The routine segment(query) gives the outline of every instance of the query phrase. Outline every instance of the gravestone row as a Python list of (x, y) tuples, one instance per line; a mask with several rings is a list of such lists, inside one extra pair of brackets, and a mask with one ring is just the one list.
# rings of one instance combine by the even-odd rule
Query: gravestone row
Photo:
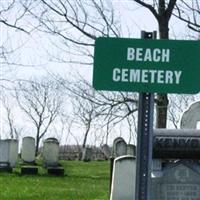
[[(151, 195), (150, 200), (200, 200), (200, 130), (195, 130), (200, 119), (200, 102), (196, 102), (190, 106), (190, 107), (183, 115), (181, 121), (181, 130), (164, 130), (160, 129), (154, 130), (153, 147), (154, 145), (153, 152), (154, 156), (151, 174)], [(131, 200), (135, 199), (135, 186), (136, 160), (134, 156), (124, 156), (127, 152), (123, 141), (119, 142), (119, 137), (113, 143), (113, 150), (116, 157), (113, 164), (112, 185), (111, 189), (110, 200)], [(120, 149), (117, 145), (121, 145)]]
[[(43, 150), (43, 160), (44, 166), (47, 170), (48, 174), (59, 175), (64, 175), (64, 169), (59, 163), (59, 143), (57, 139), (53, 138), (49, 138), (44, 141)], [(13, 167), (17, 167), (16, 166), (18, 159), (18, 140), (11, 139), (7, 139), (5, 140), (0, 140), (0, 171), (7, 171), (11, 172)], [(21, 166), (21, 174), (37, 174), (38, 172), (38, 167), (35, 162), (35, 150), (36, 152), (35, 143), (35, 139), (32, 137), (24, 137), (22, 141), (22, 143), (21, 158), (23, 162)]]

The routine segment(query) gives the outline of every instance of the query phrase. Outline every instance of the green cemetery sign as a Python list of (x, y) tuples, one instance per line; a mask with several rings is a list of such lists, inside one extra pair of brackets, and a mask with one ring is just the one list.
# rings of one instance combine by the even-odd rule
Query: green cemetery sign
[(166, 40), (156, 40), (134, 39), (110, 38), (98, 38), (95, 43), (94, 65), (93, 78), (93, 87), (98, 90), (121, 91), (149, 92), (164, 93), (196, 93), (200, 91), (200, 41), (188, 41)]

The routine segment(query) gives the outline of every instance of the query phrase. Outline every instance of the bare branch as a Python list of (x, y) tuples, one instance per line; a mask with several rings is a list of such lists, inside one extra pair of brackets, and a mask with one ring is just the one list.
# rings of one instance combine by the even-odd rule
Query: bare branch
[(145, 7), (145, 8), (149, 9), (156, 19), (158, 19), (158, 14), (155, 9), (152, 5), (144, 2), (145, 1), (139, 0), (132, 0), (139, 4)]

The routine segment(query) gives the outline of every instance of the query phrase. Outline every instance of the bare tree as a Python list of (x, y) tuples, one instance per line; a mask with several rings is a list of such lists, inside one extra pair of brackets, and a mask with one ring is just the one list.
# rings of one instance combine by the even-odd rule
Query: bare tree
[(54, 121), (57, 116), (58, 115), (62, 105), (62, 93), (58, 84), (53, 81), (49, 80), (50, 79), (43, 78), (43, 80), (37, 81), (20, 81), (18, 82), (18, 86), (15, 90), (15, 96), (17, 101), (20, 108), (26, 115), (35, 128), (36, 148), (36, 154), (37, 156), (40, 141), (44, 136), (47, 132), (49, 128)]
[(84, 137), (82, 146), (85, 147), (88, 135), (91, 128), (100, 129), (104, 129), (106, 133), (102, 137), (106, 136), (106, 142), (108, 141), (109, 133), (111, 128), (118, 124), (122, 122), (127, 122), (127, 118), (130, 118), (129, 121), (134, 118), (134, 115), (137, 110), (137, 106), (138, 100), (137, 94), (117, 92), (109, 92), (95, 91), (90, 83), (84, 79), (80, 77), (76, 77), (76, 81), (67, 81), (64, 77), (63, 81), (60, 77), (56, 79), (61, 83), (68, 93), (68, 95), (71, 100), (73, 107), (73, 115), (77, 123), (84, 125), (85, 129)]
[(15, 118), (16, 118), (16, 116), (14, 112), (13, 103), (12, 105), (9, 101), (9, 97), (5, 95), (5, 92), (2, 96), (2, 98), (0, 100), (2, 104), (1, 111), (2, 112), (4, 110), (3, 114), (1, 119), (4, 125), (5, 128), (5, 125), (8, 129), (7, 131), (10, 138), (15, 139), (19, 139), (20, 136), (22, 131), (22, 128), (18, 127), (20, 126), (17, 126)]
[[(51, 1), (41, 0), (40, 2), (40, 6), (37, 13), (34, 12), (34, 6), (28, 8), (25, 3), (23, 4), (36, 19), (38, 19), (41, 24), (41, 30), (45, 31), (58, 36), (63, 39), (65, 43), (68, 50), (68, 53), (75, 54), (79, 56), (83, 55), (92, 58), (91, 48), (89, 48), (94, 46), (94, 41), (97, 37), (102, 36), (106, 37), (110, 36), (119, 37), (121, 36), (120, 24), (112, 5), (111, 1), (95, 0), (88, 1), (84, 1), (78, 0), (72, 2), (68, 0), (64, 1), (60, 0), (56, 1)], [(163, 39), (169, 39), (169, 21), (172, 15), (172, 12), (176, 4), (176, 0), (157, 0), (148, 1), (138, 0), (131, 1), (134, 2), (148, 9), (154, 16), (158, 23), (160, 38)], [(167, 109), (168, 99), (166, 94), (159, 94), (157, 97), (157, 128), (166, 127)], [(77, 62), (86, 64), (83, 58), (82, 62), (79, 60), (75, 62)], [(92, 61), (86, 63), (90, 64), (94, 61), (90, 60)], [(69, 32), (73, 29), (73, 33)], [(75, 49), (71, 50), (72, 46)]]
[[(172, 13), (176, 4), (177, 0), (168, 0), (170, 1), (165, 0), (161, 0), (155, 1), (157, 0), (152, 0), (152, 3), (150, 3), (146, 1), (138, 0), (134, 0), (135, 2), (148, 9), (153, 15), (157, 21), (158, 23), (159, 35), (160, 39), (169, 39), (169, 22), (172, 15)], [(157, 97), (156, 103), (157, 108), (156, 127), (159, 128), (166, 128), (167, 118), (167, 113), (168, 99), (167, 94), (158, 94)]]
[(2, 1), (0, 5), (0, 26), (3, 33), (1, 38), (0, 47), (0, 64), (3, 65), (7, 64), (12, 64), (10, 60), (9, 55), (13, 53), (16, 50), (9, 46), (8, 48), (7, 44), (11, 39), (9, 32), (16, 31), (23, 33), (28, 34), (31, 32), (30, 28), (26, 25), (21, 23), (22, 20), (26, 15), (27, 10), (23, 9), (24, 8), (20, 6), (20, 1), (18, 0), (10, 0), (8, 1)]
[(96, 115), (96, 111), (94, 105), (89, 102), (85, 101), (81, 98), (77, 98), (77, 97), (74, 99), (72, 99), (73, 103), (73, 112), (76, 119), (76, 122), (83, 125), (85, 130), (83, 139), (82, 148), (85, 148), (86, 146), (87, 139), (92, 125), (92, 123), (95, 119)]
[[(113, 36), (118, 37), (121, 35), (120, 24), (117, 17), (115, 17), (115, 12), (112, 7), (111, 2), (107, 1), (99, 0), (98, 1), (94, 0), (86, 1), (78, 0), (74, 1), (68, 0), (59, 0), (55, 1), (39, 0), (34, 1), (32, 0), (21, 0), (22, 4), (25, 9), (39, 22), (38, 30), (48, 33), (54, 36), (59, 37), (64, 45), (59, 45), (54, 43), (56, 47), (62, 51), (59, 57), (55, 57), (55, 55), (52, 55), (52, 59), (55, 59), (60, 62), (67, 62), (81, 64), (91, 65), (93, 62), (93, 53), (94, 41), (97, 37), (102, 36)], [(70, 57), (65, 56), (70, 53)]]
[[(109, 37), (120, 37), (123, 35), (121, 29), (119, 18), (112, 5), (112, 1), (94, 0), (86, 1), (78, 0), (74, 1), (66, 0), (49, 1), (45, 0), (40, 0), (36, 1), (30, 0), (21, 2), (24, 7), (33, 17), (39, 21), (40, 25), (39, 30), (59, 37), (63, 42), (64, 46), (55, 45), (65, 53), (57, 60), (63, 62), (68, 62), (91, 65), (93, 62), (93, 53), (94, 41), (98, 36)], [(196, 17), (199, 13), (199, 4), (197, 0), (192, 0), (190, 4), (185, 0), (132, 0), (129, 4), (134, 3), (139, 5), (144, 8), (148, 9), (152, 14), (158, 23), (159, 37), (161, 39), (169, 39), (169, 22), (173, 14), (187, 23), (194, 28), (195, 26), (197, 29), (199, 24)], [(167, 108), (169, 103), (167, 94), (158, 94), (155, 102), (157, 110), (156, 125), (159, 128), (165, 128), (167, 120)], [(69, 54), (70, 56), (66, 58), (65, 54)]]
[(29, 26), (26, 21), (25, 23), (25, 19), (27, 16), (27, 10), (22, 7), (20, 3), (20, 0), (2, 0), (0, 4), (0, 28), (1, 32), (0, 47), (0, 69), (1, 67), (0, 74), (0, 95), (2, 92), (2, 90), (7, 89), (11, 89), (12, 81), (12, 80), (16, 78), (17, 77), (11, 75), (11, 74), (16, 72), (16, 67), (20, 67), (20, 68), (26, 64), (23, 63), (15, 56), (19, 50), (24, 46), (23, 42), (15, 40), (17, 36), (21, 35), (25, 36), (29, 36), (31, 32), (33, 27), (29, 27)]
[(179, 4), (176, 7), (176, 12), (174, 12), (174, 16), (175, 16), (186, 23), (189, 28), (194, 31), (198, 33), (200, 33), (200, 2), (197, 0), (193, 0), (189, 1), (185, 0), (180, 0)]

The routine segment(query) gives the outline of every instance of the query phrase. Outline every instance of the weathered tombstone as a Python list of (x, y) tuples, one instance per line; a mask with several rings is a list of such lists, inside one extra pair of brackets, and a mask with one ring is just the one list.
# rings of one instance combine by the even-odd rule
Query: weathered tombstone
[(21, 157), (24, 162), (29, 163), (34, 163), (35, 161), (35, 149), (36, 151), (35, 143), (35, 139), (32, 137), (24, 137), (22, 141), (22, 148)]
[(123, 156), (116, 158), (114, 161), (113, 173), (112, 178), (112, 182), (111, 191), (110, 200), (134, 200), (135, 192), (135, 188), (136, 168), (136, 162), (135, 157), (131, 156)]
[(104, 144), (101, 148), (102, 151), (105, 156), (106, 159), (109, 159), (111, 155), (111, 151), (110, 147), (106, 144)]
[(10, 167), (15, 167), (17, 162), (18, 156), (18, 140), (14, 139), (9, 139), (8, 144), (9, 142), (9, 161)]
[(9, 167), (9, 145), (8, 140), (0, 140), (0, 167), (2, 168)]
[(122, 137), (117, 137), (113, 142), (112, 152), (112, 156), (110, 158), (110, 191), (111, 189), (112, 182), (113, 176), (112, 178), (113, 174), (113, 171), (114, 159), (121, 156), (126, 155), (127, 155), (127, 145), (125, 141)]
[(44, 141), (43, 153), (44, 161), (44, 165), (47, 169), (48, 174), (50, 175), (63, 176), (64, 174), (64, 169), (63, 167), (59, 165), (59, 143), (57, 139), (55, 138), (49, 138)]
[(136, 146), (132, 144), (128, 144), (127, 147), (127, 155), (131, 155), (136, 156)]
[(152, 178), (152, 198), (150, 199), (157, 200), (200, 200), (200, 169), (199, 171), (200, 166), (198, 164), (192, 163), (186, 163), (182, 161), (180, 161), (172, 164), (168, 164), (163, 170), (163, 176), (159, 177)]
[(189, 109), (184, 112), (182, 116), (180, 125), (181, 129), (196, 129), (197, 127), (197, 122), (199, 122), (200, 120), (200, 101), (193, 103), (189, 108)]
[(58, 166), (59, 156), (59, 143), (57, 139), (55, 138), (47, 138), (44, 142), (43, 153), (44, 163), (45, 167), (53, 167)]
[(4, 140), (0, 140), (0, 168), (5, 169), (9, 169), (6, 171), (12, 171), (12, 168), (16, 166), (16, 164), (18, 157), (18, 140), (12, 139), (6, 139)]
[(91, 161), (92, 159), (93, 153), (92, 148), (88, 147), (86, 147), (83, 149), (82, 156), (82, 161), (87, 162)]
[(116, 158), (117, 157), (122, 156), (127, 154), (127, 145), (125, 141), (122, 137), (119, 137), (115, 139), (113, 143), (113, 149), (112, 156)]
[(35, 139), (32, 137), (24, 137), (22, 141), (22, 146), (21, 157), (24, 162), (22, 166), (21, 167), (21, 174), (24, 175), (34, 175), (38, 174), (38, 168), (35, 164), (35, 149), (36, 151), (35, 143)]

